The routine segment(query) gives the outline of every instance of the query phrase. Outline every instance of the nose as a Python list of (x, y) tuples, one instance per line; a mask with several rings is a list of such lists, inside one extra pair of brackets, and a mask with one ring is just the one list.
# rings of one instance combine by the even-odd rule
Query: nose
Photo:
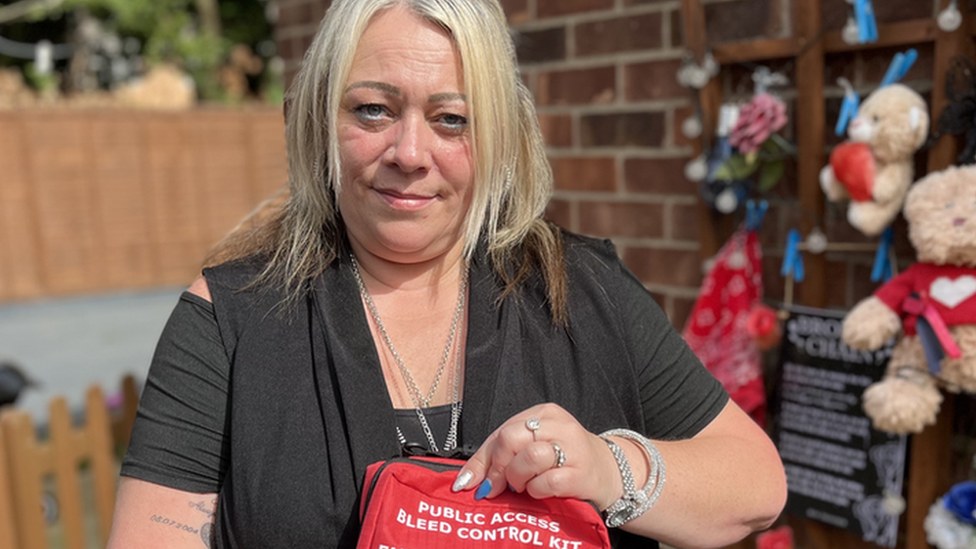
[(405, 173), (411, 173), (421, 170), (425, 170), (430, 167), (431, 157), (432, 130), (427, 124), (423, 116), (410, 114), (403, 117), (400, 121), (388, 154), (389, 161)]

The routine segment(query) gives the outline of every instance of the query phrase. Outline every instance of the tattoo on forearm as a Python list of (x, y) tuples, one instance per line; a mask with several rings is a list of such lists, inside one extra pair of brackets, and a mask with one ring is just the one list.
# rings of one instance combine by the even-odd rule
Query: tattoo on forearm
[(216, 503), (216, 499), (214, 499), (209, 507), (202, 501), (193, 502), (189, 502), (189, 507), (197, 510), (207, 515), (208, 519), (213, 519), (215, 515), (214, 510)]
[(154, 514), (150, 517), (152, 521), (166, 526), (172, 527), (180, 531), (192, 534), (198, 534), (199, 529), (169, 518)]
[(214, 531), (212, 523), (206, 523), (201, 526), (200, 531), (200, 535), (203, 542), (206, 547), (210, 549), (215, 545), (214, 538)]

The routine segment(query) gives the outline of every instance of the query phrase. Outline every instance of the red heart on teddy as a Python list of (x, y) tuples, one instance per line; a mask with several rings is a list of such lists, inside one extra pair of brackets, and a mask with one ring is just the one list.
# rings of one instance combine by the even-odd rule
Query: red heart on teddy
[(872, 198), (873, 182), (875, 170), (875, 160), (869, 146), (864, 143), (848, 143), (841, 144), (834, 148), (830, 156), (830, 163), (836, 178), (847, 190), (853, 200), (858, 201), (870, 201)]

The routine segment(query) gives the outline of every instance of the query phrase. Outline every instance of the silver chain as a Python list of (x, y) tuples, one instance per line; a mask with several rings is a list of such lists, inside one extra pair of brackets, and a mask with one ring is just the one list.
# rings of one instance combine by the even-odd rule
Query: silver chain
[[(381, 335), (396, 363), (409, 393), (420, 423), (427, 438), (431, 451), (438, 452), (437, 446), (423, 409), (429, 406), (441, 379), (455, 339), (461, 315), (463, 313), (468, 279), (468, 268), (463, 271), (458, 297), (447, 342), (432, 385), (426, 396), (421, 395), (420, 390), (393, 344), (381, 320), (374, 302), (361, 276), (354, 254), (351, 258), (354, 276), (361, 294), (374, 321)], [(451, 422), (444, 450), (449, 451), (457, 446), (457, 430), (462, 407), (459, 390), (461, 373), (461, 353), (459, 349), (455, 357), (455, 366), (453, 374), (453, 381)], [(397, 435), (401, 444), (405, 444), (406, 440), (398, 426)]]

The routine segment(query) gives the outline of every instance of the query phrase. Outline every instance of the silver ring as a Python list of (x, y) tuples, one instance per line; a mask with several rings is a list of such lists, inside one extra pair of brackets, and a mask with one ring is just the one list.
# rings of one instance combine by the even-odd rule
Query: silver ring
[(563, 466), (566, 460), (566, 455), (565, 453), (558, 444), (554, 442), (550, 442), (553, 448), (555, 457), (554, 462), (552, 468), (559, 468)]
[(525, 422), (525, 427), (532, 432), (533, 442), (537, 441), (536, 431), (541, 427), (541, 423), (539, 419), (535, 417), (532, 417)]

